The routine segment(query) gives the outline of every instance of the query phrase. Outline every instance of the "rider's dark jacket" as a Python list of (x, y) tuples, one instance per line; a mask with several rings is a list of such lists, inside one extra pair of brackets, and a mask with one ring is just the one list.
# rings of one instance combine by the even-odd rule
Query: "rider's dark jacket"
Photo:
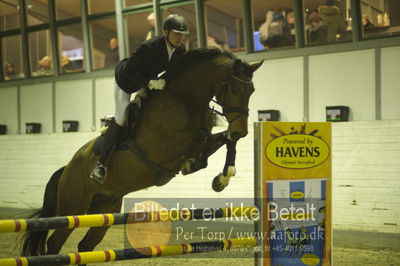
[(186, 50), (182, 44), (180, 47), (176, 48), (170, 60), (168, 62), (168, 54), (166, 40), (166, 36), (156, 36), (142, 43), (134, 52), (130, 57), (123, 60), (118, 64), (115, 70), (115, 78), (119, 87), (129, 94), (137, 91), (141, 88), (145, 88), (151, 79), (157, 79), (159, 73), (164, 71), (178, 59)]

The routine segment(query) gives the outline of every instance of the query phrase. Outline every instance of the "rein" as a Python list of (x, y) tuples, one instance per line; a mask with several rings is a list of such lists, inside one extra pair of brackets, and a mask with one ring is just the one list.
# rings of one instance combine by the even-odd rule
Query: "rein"
[[(212, 103), (213, 102), (221, 106), (223, 111), (222, 113), (212, 108), (211, 111), (218, 114), (222, 116), (224, 116), (229, 113), (240, 113), (235, 117), (230, 121), (227, 122), (230, 123), (238, 119), (241, 115), (245, 114), (248, 115), (249, 113), (249, 108), (247, 107), (239, 107), (227, 106), (223, 105), (216, 101), (212, 99)], [(253, 83), (252, 81), (248, 81), (241, 79), (234, 75), (231, 75), (231, 77), (243, 84), (249, 84), (249, 85)], [(225, 81), (222, 85), (226, 85), (229, 91), (231, 87), (231, 83), (229, 81)]]

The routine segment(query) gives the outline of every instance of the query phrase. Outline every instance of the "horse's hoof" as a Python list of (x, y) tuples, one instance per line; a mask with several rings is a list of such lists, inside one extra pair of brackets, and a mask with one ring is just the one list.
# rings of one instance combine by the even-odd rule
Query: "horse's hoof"
[(222, 185), (219, 180), (219, 176), (221, 175), (216, 176), (213, 180), (212, 184), (212, 188), (215, 192), (219, 192), (223, 191), (226, 186)]
[(182, 164), (181, 169), (181, 174), (183, 175), (187, 175), (192, 173), (193, 171), (191, 170), (192, 166), (193, 165), (195, 160), (192, 158), (193, 159), (189, 159)]

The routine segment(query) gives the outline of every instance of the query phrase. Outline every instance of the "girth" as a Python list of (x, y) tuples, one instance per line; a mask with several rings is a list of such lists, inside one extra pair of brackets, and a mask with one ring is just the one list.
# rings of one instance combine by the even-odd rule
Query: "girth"
[(168, 170), (161, 167), (151, 160), (143, 150), (132, 140), (130, 140), (127, 144), (127, 146), (136, 157), (144, 164), (155, 173), (157, 178), (171, 177), (175, 176), (178, 172)]

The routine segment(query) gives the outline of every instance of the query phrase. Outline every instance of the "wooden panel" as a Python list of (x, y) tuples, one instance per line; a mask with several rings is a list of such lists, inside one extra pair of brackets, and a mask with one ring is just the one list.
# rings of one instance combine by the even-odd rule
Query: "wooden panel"
[(100, 119), (110, 115), (114, 115), (115, 111), (115, 105), (113, 100), (114, 96), (114, 78), (98, 78), (95, 82), (95, 102), (96, 118), (95, 124), (97, 129), (101, 128), (100, 127)]
[(0, 89), (0, 124), (4, 124), (7, 125), (7, 134), (17, 134), (18, 126), (18, 91), (17, 87), (10, 87), (8, 88), (4, 88)]
[(375, 56), (374, 49), (363, 50), (332, 54), (313, 55), (309, 57), (309, 114), (310, 121), (326, 121), (326, 117), (325, 106), (345, 105), (350, 107), (350, 120), (358, 121), (375, 119)]
[(25, 133), (25, 123), (33, 123), (31, 122), (41, 123), (41, 133), (53, 133), (53, 125), (52, 116), (53, 112), (52, 87), (52, 83), (45, 83), (43, 84), (36, 84), (34, 85), (22, 86), (20, 90), (21, 94), (20, 98), (21, 120), (21, 125), (20, 125), (22, 133)]
[(56, 103), (56, 132), (62, 132), (62, 120), (75, 120), (79, 121), (79, 131), (91, 131), (93, 124), (93, 105), (92, 96), (93, 98), (92, 89), (92, 80), (75, 80), (71, 81), (60, 81), (56, 82), (56, 93), (55, 97)]

